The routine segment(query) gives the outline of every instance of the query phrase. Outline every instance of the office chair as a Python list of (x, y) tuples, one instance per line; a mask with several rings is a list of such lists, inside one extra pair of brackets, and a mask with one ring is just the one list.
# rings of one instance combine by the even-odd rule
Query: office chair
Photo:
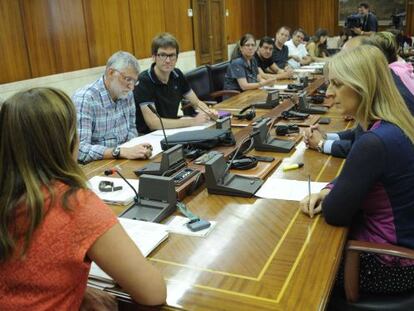
[(336, 289), (333, 292), (328, 306), (328, 310), (343, 311), (374, 311), (390, 310), (397, 311), (414, 310), (414, 290), (404, 294), (392, 295), (360, 295), (359, 290), (359, 256), (361, 252), (394, 256), (402, 258), (414, 259), (414, 250), (403, 247), (385, 244), (351, 240), (346, 246), (346, 250), (344, 270), (344, 280), (345, 296), (342, 290)]
[(214, 92), (212, 90), (212, 83), (210, 71), (210, 68), (203, 65), (192, 70), (186, 73), (185, 76), (192, 89), (199, 99), (209, 105), (213, 105), (220, 101), (223, 96), (230, 96), (234, 95), (234, 91), (218, 90), (220, 91)]
[(209, 65), (208, 66), (210, 70), (211, 80), (212, 94), (215, 94), (216, 97), (219, 102), (222, 100), (222, 96), (224, 96), (224, 95), (229, 97), (240, 93), (239, 91), (233, 90), (225, 90), (226, 94), (222, 95), (221, 92), (223, 92), (224, 84), (224, 78), (229, 64), (228, 60), (224, 62), (218, 63), (217, 64)]

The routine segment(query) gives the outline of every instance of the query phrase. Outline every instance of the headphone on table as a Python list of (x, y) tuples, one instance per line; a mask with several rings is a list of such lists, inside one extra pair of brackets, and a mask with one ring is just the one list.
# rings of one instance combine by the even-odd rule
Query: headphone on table
[(246, 156), (245, 154), (249, 152), (253, 147), (254, 143), (253, 142), (253, 138), (250, 139), (244, 142), (244, 144), (240, 146), (238, 153), (232, 163), (230, 168), (233, 169), (243, 170), (247, 170), (256, 167), (258, 163), (258, 160), (254, 157)]
[[(250, 105), (240, 110), (241, 111), (237, 114), (234, 114), (233, 116), (240, 120), (253, 120), (256, 116), (255, 108), (254, 105)], [(248, 111), (249, 110), (251, 111)]]
[(231, 165), (230, 169), (247, 170), (256, 167), (258, 163), (258, 160), (254, 157), (246, 156), (244, 156), (238, 159), (235, 159)]

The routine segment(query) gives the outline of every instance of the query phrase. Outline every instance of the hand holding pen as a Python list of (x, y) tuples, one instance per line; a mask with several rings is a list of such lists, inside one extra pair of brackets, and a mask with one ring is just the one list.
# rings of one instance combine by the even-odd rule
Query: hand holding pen
[(318, 193), (314, 193), (307, 196), (303, 199), (300, 202), (300, 207), (302, 212), (310, 216), (311, 218), (322, 211), (322, 203), (325, 197), (329, 194), (330, 190), (330, 189), (325, 188)]

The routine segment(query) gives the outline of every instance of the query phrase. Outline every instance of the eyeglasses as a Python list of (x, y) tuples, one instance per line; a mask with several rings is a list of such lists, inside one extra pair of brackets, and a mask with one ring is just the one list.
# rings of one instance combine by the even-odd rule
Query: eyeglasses
[(135, 79), (131, 77), (126, 76), (120, 71), (116, 69), (112, 69), (117, 72), (118, 72), (123, 80), (128, 84), (134, 84), (132, 85), (137, 86), (139, 84), (139, 80)]
[(177, 58), (177, 54), (174, 53), (172, 54), (158, 53), (157, 56), (158, 57), (161, 59), (159, 60), (166, 61), (168, 57), (170, 60), (171, 61), (175, 61)]
[(242, 46), (249, 47), (254, 47), (257, 45), (252, 43), (251, 43), (249, 44), (245, 44)]

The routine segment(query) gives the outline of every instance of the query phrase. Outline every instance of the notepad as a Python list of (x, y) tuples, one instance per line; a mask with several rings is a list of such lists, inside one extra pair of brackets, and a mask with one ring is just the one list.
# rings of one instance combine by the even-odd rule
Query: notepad
[[(131, 204), (134, 201), (135, 195), (134, 191), (131, 188), (123, 179), (119, 178), (103, 176), (95, 176), (89, 180), (89, 188), (93, 190), (98, 196), (101, 199), (106, 203), (111, 204), (127, 206)], [(103, 192), (99, 190), (99, 183), (102, 181), (110, 181), (114, 183), (114, 186), (122, 186), (121, 190), (110, 192)], [(139, 183), (138, 179), (127, 179), (130, 184), (134, 187), (137, 192), (138, 190), (138, 183)]]
[[(167, 226), (162, 224), (148, 222), (123, 218), (118, 218), (121, 225), (145, 257), (146, 257), (165, 240), (167, 239), (169, 234), (167, 230)], [(113, 283), (112, 278), (108, 275), (93, 262), (89, 274), (90, 282), (94, 287), (101, 288)]]

